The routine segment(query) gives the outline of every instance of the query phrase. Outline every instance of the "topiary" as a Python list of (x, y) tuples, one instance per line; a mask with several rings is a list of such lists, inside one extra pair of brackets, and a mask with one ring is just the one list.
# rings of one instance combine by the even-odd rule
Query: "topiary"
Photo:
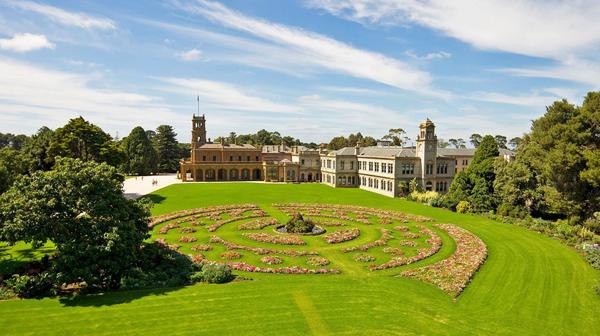
[(200, 278), (204, 281), (210, 283), (225, 283), (231, 281), (234, 277), (231, 271), (231, 269), (228, 265), (214, 264), (209, 263), (202, 266), (202, 270), (200, 274), (193, 276), (196, 280)]
[(286, 231), (289, 233), (310, 233), (314, 229), (315, 225), (312, 221), (308, 219), (304, 219), (301, 213), (295, 213), (292, 217), (285, 225)]

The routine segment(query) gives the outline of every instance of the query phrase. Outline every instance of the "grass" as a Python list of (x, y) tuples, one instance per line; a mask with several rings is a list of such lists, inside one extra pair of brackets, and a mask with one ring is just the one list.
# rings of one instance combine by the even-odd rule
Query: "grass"
[(415, 280), (386, 275), (374, 276), (369, 272), (345, 272), (339, 275), (289, 275), (251, 274), (252, 280), (220, 285), (199, 284), (182, 288), (121, 292), (70, 299), (17, 300), (0, 302), (0, 329), (3, 335), (20, 334), (116, 334), (120, 335), (239, 334), (271, 335), (340, 334), (410, 334), (446, 335), (483, 334), (556, 335), (567, 334), (600, 335), (600, 321), (597, 317), (600, 298), (592, 288), (600, 277), (600, 272), (594, 270), (573, 250), (555, 241), (536, 233), (476, 216), (458, 214), (398, 199), (392, 199), (356, 189), (335, 189), (315, 184), (291, 185), (241, 184), (190, 184), (174, 185), (157, 191), (150, 197), (157, 203), (152, 212), (158, 214), (189, 208), (223, 204), (254, 203), (267, 207), (271, 204), (285, 202), (340, 203), (392, 209), (431, 217), (440, 222), (456, 224), (469, 230), (485, 240), (490, 256), (463, 294), (455, 301), (434, 286)]

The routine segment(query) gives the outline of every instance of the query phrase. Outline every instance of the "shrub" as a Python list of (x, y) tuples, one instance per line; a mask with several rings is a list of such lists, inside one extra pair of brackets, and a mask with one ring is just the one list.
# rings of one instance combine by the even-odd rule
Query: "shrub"
[(409, 194), (408, 199), (414, 201), (422, 203), (431, 204), (431, 202), (439, 198), (440, 197), (439, 193), (432, 191), (421, 192), (417, 191), (414, 191)]
[(53, 286), (50, 274), (46, 272), (44, 272), (37, 275), (21, 275), (15, 274), (9, 279), (5, 281), (6, 284), (17, 296), (25, 298), (37, 298), (47, 296), (53, 294)]
[(11, 299), (16, 297), (16, 293), (10, 288), (5, 286), (0, 285), (0, 300), (4, 300)]
[(456, 207), (456, 211), (459, 213), (471, 213), (473, 209), (472, 208), (471, 204), (467, 201), (465, 201), (463, 200), (458, 203)]
[(600, 245), (598, 245), (584, 244), (583, 249), (586, 260), (592, 265), (595, 269), (600, 270)]
[(311, 220), (304, 219), (301, 213), (296, 213), (285, 225), (287, 233), (307, 233), (312, 232), (315, 225)]
[(215, 264), (209, 263), (203, 265), (202, 270), (198, 276), (194, 275), (197, 278), (201, 277), (203, 281), (210, 283), (225, 283), (231, 281), (234, 277), (232, 273), (231, 268), (227, 265)]

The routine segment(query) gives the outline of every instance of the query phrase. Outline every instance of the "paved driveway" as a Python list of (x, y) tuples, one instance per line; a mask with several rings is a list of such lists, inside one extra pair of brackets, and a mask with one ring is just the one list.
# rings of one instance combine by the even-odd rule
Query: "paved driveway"
[[(162, 175), (150, 176), (142, 176), (134, 177), (126, 179), (123, 186), (125, 197), (131, 199), (135, 199), (159, 189), (175, 183), (182, 183), (176, 178), (176, 174), (160, 174)], [(152, 185), (152, 181), (157, 181), (156, 185)]]

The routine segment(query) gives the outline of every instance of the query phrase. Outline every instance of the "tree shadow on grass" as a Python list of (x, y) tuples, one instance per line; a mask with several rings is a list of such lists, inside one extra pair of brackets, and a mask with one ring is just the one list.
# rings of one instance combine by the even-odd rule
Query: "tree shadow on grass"
[(149, 201), (153, 204), (159, 204), (163, 202), (166, 198), (166, 197), (160, 195), (152, 194), (147, 194), (149, 195), (145, 195), (141, 198)]
[(81, 295), (66, 297), (60, 297), (58, 301), (66, 307), (95, 307), (110, 306), (128, 303), (144, 297), (151, 296), (165, 295), (169, 293), (183, 288), (183, 286), (178, 287), (171, 287), (150, 289), (134, 290), (121, 290), (110, 292), (97, 294)]

